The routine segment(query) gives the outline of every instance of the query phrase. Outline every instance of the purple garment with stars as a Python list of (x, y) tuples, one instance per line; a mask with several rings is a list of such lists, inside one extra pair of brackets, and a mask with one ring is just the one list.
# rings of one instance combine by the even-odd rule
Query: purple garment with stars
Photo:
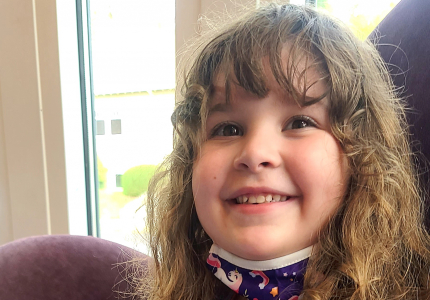
[(311, 247), (299, 251), (281, 258), (265, 261), (249, 261), (238, 257), (220, 248), (214, 244), (211, 249), (207, 261), (207, 265), (210, 271), (225, 284), (237, 293), (251, 300), (270, 300), (274, 299), (289, 300), (297, 300), (303, 288), (303, 281), (307, 263), (311, 252)]

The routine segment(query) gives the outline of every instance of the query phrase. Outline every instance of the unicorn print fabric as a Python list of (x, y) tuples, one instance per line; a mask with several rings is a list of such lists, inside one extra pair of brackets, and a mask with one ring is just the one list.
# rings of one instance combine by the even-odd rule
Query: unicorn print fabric
[(251, 300), (271, 300), (275, 299), (288, 300), (298, 300), (303, 288), (303, 280), (309, 256), (311, 255), (312, 247), (309, 247), (289, 255), (282, 257), (265, 261), (250, 261), (236, 256), (213, 244), (211, 248), (207, 262), (208, 268), (212, 271), (214, 275), (235, 292)]

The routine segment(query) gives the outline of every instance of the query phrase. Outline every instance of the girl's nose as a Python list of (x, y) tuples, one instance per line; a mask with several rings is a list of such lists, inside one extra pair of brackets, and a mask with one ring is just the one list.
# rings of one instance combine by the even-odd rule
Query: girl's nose
[(247, 170), (256, 173), (260, 172), (268, 168), (276, 168), (281, 164), (282, 160), (280, 153), (280, 144), (273, 135), (261, 133), (259, 134), (250, 135), (247, 137), (243, 137), (243, 143), (234, 160), (234, 167), (238, 170)]

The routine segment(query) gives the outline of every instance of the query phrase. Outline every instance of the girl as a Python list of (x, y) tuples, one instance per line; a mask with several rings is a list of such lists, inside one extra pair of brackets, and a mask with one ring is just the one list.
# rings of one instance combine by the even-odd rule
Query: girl
[(429, 299), (430, 241), (423, 225), (422, 205), (409, 146), (403, 106), (396, 96), (387, 70), (374, 48), (368, 42), (361, 42), (344, 26), (327, 16), (305, 7), (272, 4), (254, 11), (219, 31), (207, 42), (202, 45), (187, 75), (183, 90), (183, 100), (179, 101), (172, 118), (175, 129), (174, 151), (164, 163), (163, 171), (152, 181), (148, 194), (148, 219), (149, 241), (154, 259), (151, 280), (143, 283), (144, 294), (151, 300), (184, 299), (295, 299), (299, 296), (304, 299)]

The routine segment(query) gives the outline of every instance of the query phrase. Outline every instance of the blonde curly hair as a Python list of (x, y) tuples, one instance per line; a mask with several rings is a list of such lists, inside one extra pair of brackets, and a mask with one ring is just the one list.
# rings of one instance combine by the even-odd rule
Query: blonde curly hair
[[(183, 98), (179, 101), (172, 117), (174, 128), (174, 149), (150, 184), (147, 199), (147, 220), (148, 238), (153, 260), (150, 277), (142, 280), (139, 290), (148, 300), (197, 299), (223, 299), (233, 296), (206, 268), (205, 263), (212, 241), (202, 228), (195, 210), (191, 184), (193, 163), (204, 139), (202, 134), (215, 78), (219, 73), (225, 74), (226, 96), (229, 97), (229, 85), (236, 84), (262, 98), (268, 93), (262, 59), (268, 56), (271, 71), (278, 83), (302, 105), (311, 105), (328, 95), (330, 102), (329, 114), (332, 133), (339, 142), (347, 158), (351, 174), (347, 191), (338, 210), (321, 231), (308, 265), (303, 292), (304, 299), (429, 299), (430, 240), (423, 224), (423, 205), (408, 139), (404, 105), (396, 95), (387, 69), (374, 47), (368, 42), (359, 41), (349, 29), (334, 19), (307, 7), (271, 4), (250, 12), (226, 27), (219, 28), (211, 38), (200, 43), (196, 51), (197, 55), (187, 74), (183, 88)], [(318, 68), (328, 91), (319, 98), (306, 97), (306, 89), (293, 84), (294, 78), (305, 76), (306, 69)], [(311, 64), (301, 73), (296, 63), (311, 56)], [(282, 64), (281, 52), (287, 42), (289, 47), (287, 68)]]

